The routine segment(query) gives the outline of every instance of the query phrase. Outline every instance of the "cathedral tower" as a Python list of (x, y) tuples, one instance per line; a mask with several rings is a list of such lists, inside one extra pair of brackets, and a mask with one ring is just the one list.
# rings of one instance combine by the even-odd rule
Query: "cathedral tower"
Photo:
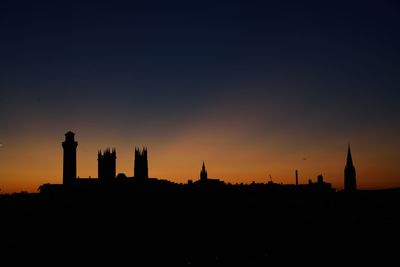
[(344, 190), (349, 192), (356, 191), (356, 172), (355, 168), (353, 164), (350, 146), (349, 144), (348, 149), (347, 158), (347, 162), (344, 171)]
[(147, 148), (143, 148), (143, 149), (141, 152), (139, 148), (135, 148), (135, 152), (134, 169), (134, 177), (136, 178), (143, 179), (147, 179), (148, 177), (148, 165), (147, 152)]
[(71, 184), (75, 181), (77, 176), (76, 161), (76, 149), (78, 144), (79, 143), (74, 140), (74, 135), (76, 135), (72, 132), (70, 131), (65, 134), (65, 140), (62, 144), (63, 150), (63, 183), (64, 185)]
[(100, 150), (98, 153), (98, 177), (100, 181), (107, 182), (111, 181), (116, 178), (116, 151), (113, 147), (112, 151), (108, 148), (102, 153)]

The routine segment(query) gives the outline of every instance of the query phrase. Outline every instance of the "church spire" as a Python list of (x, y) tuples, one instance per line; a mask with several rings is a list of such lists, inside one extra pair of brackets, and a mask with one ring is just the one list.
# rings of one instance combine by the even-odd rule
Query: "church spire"
[(206, 170), (204, 160), (203, 162), (202, 169), (200, 173), (200, 180), (207, 180), (208, 177), (207, 172)]
[(347, 164), (345, 165), (349, 166), (353, 166), (353, 164), (351, 152), (350, 144), (348, 144), (348, 148), (347, 159)]
[(346, 165), (344, 171), (344, 190), (349, 192), (354, 191), (356, 191), (356, 172), (355, 167), (354, 167), (351, 153), (350, 144), (348, 145), (347, 160)]

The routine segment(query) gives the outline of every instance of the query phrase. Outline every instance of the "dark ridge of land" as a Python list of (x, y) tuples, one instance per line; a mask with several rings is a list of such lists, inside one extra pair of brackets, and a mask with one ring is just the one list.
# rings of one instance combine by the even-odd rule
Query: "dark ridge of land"
[(355, 264), (375, 262), (381, 266), (397, 265), (400, 215), (400, 190), (358, 191), (352, 195), (341, 192), (322, 193), (302, 192), (265, 192), (261, 190), (169, 190), (162, 192), (148, 188), (141, 188), (133, 192), (127, 193), (104, 191), (85, 191), (61, 194), (22, 194), (0, 195), (1, 259), (5, 262), (11, 261), (16, 263), (91, 264), (109, 263), (126, 266), (161, 265), (175, 266), (188, 265), (216, 266), (220, 265), (263, 266), (296, 263), (324, 265), (335, 263), (344, 265), (350, 262)]

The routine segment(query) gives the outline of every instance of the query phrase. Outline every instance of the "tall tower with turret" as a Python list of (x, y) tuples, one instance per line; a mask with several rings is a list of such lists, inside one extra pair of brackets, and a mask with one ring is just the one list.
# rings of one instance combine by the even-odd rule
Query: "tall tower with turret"
[(347, 160), (346, 165), (344, 171), (344, 190), (349, 192), (356, 191), (356, 172), (355, 168), (353, 164), (350, 146), (349, 144), (348, 146)]
[(203, 160), (202, 170), (201, 168), (200, 176), (200, 180), (203, 181), (207, 180), (208, 179), (208, 175), (206, 170), (204, 161)]
[(148, 166), (147, 149), (145, 146), (142, 151), (138, 148), (135, 148), (135, 152), (134, 169), (134, 177), (136, 178), (143, 179), (147, 179), (148, 177)]
[(63, 184), (66, 185), (71, 184), (75, 181), (77, 176), (76, 157), (76, 150), (78, 143), (79, 142), (76, 142), (74, 138), (75, 134), (70, 131), (65, 134), (65, 140), (62, 144), (63, 150)]

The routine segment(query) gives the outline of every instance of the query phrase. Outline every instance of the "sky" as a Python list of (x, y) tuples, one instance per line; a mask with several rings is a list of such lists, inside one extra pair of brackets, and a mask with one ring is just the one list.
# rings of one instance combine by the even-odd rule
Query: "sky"
[(147, 146), (149, 151), (149, 176), (181, 183), (198, 179), (203, 159), (210, 176), (232, 183), (269, 182), (294, 183), (294, 171), (299, 169), (300, 183), (306, 183), (320, 174), (337, 189), (343, 188), (343, 172), (349, 142), (357, 172), (357, 186), (362, 189), (400, 187), (399, 141), (400, 123), (400, 51), (400, 4), (396, 1), (203, 1), (3, 1), (0, 5), (0, 193), (26, 191), (35, 192), (42, 183), (62, 183), (62, 142), (67, 131), (75, 131), (77, 142), (77, 172), (80, 177), (97, 177), (97, 150), (115, 146), (117, 153), (117, 172), (133, 176), (133, 156), (135, 146)]

